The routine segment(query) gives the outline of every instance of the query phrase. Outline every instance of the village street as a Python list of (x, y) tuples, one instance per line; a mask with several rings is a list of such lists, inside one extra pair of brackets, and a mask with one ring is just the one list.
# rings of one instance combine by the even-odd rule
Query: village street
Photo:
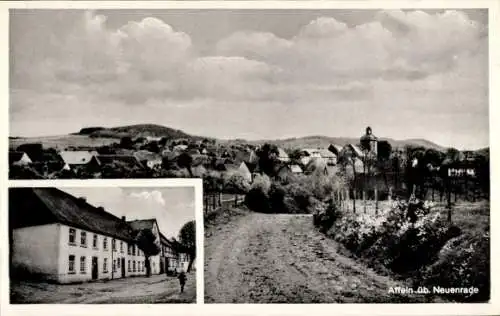
[(187, 280), (184, 293), (180, 294), (178, 278), (172, 277), (168, 277), (165, 275), (154, 275), (150, 277), (132, 277), (108, 281), (100, 281), (77, 284), (61, 285), (37, 282), (20, 281), (12, 282), (11, 287), (11, 303), (43, 303), (47, 304), (54, 303), (72, 304), (74, 303), (97, 304), (107, 304), (111, 303), (124, 304), (135, 304), (142, 303), (146, 304), (163, 303), (196, 303), (196, 279), (195, 272), (192, 272), (187, 275)]
[(206, 229), (205, 250), (205, 303), (212, 303), (327, 303), (342, 302), (346, 303), (391, 302), (414, 301), (417, 297), (405, 297), (388, 293), (388, 287), (402, 285), (388, 277), (379, 275), (358, 262), (337, 252), (338, 244), (318, 232), (313, 225), (311, 215), (267, 214), (247, 213), (222, 225), (215, 225)]

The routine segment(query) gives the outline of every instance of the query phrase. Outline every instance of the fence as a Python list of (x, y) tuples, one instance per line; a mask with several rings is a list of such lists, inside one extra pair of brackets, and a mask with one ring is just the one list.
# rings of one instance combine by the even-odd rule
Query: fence
[(204, 211), (205, 215), (211, 212), (217, 211), (219, 209), (224, 208), (235, 207), (242, 204), (244, 201), (244, 195), (238, 194), (229, 194), (221, 192), (209, 192), (204, 194)]

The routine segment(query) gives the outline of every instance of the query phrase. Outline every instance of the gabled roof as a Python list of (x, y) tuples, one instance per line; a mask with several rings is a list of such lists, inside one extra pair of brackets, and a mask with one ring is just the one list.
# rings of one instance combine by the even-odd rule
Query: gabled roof
[(155, 225), (156, 221), (155, 219), (142, 219), (144, 220), (139, 220), (127, 221), (127, 222), (132, 228), (134, 230), (139, 231), (137, 230), (149, 229), (153, 229), (154, 225)]
[(330, 151), (337, 155), (342, 151), (342, 146), (335, 144), (330, 144), (330, 146), (328, 148)]
[(293, 172), (291, 173), (301, 173), (303, 172), (302, 168), (299, 165), (293, 164), (289, 166), (291, 171)]
[(31, 160), (28, 155), (24, 152), (18, 151), (9, 151), (9, 164), (12, 164), (19, 161), (23, 158), (24, 154), (31, 162)]
[(132, 239), (130, 226), (124, 221), (101, 208), (97, 208), (87, 203), (84, 199), (80, 199), (56, 188), (11, 188), (9, 191), (9, 217), (14, 228), (31, 226), (52, 223), (61, 223), (69, 226), (107, 235), (124, 240), (130, 240)]
[(327, 163), (325, 160), (325, 159), (318, 157), (314, 157), (313, 159), (312, 157), (305, 167), (305, 171), (308, 172), (312, 172), (316, 170), (321, 168), (323, 169), (327, 167)]
[(324, 158), (334, 158), (337, 156), (334, 153), (327, 149), (318, 149), (318, 153), (319, 152), (321, 157)]
[(363, 153), (362, 149), (358, 146), (354, 144), (349, 144), (346, 146), (350, 146), (349, 147), (357, 157), (363, 157)]
[(161, 156), (158, 154), (145, 150), (140, 150), (136, 152), (135, 151), (134, 156), (140, 161), (150, 161), (161, 160)]
[(86, 151), (61, 151), (59, 154), (65, 163), (71, 165), (80, 165), (87, 164), (91, 162), (92, 158), (96, 157), (96, 154), (92, 152)]
[(278, 157), (281, 158), (289, 158), (288, 154), (281, 148), (278, 148)]

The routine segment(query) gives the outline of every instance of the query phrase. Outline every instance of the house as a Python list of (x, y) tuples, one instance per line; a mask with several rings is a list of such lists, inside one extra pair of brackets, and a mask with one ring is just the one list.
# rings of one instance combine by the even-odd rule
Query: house
[(303, 171), (302, 169), (299, 165), (295, 164), (293, 164), (289, 166), (290, 169), (292, 173), (296, 174), (300, 174), (304, 172)]
[(310, 161), (312, 159), (320, 159), (324, 160), (327, 165), (336, 165), (337, 161), (337, 155), (336, 155), (329, 150), (327, 149), (323, 149), (319, 148), (317, 149), (306, 149), (302, 150), (302, 155), (301, 161), (303, 165), (307, 165)]
[(320, 157), (318, 158), (319, 157), (310, 159), (309, 163), (305, 166), (304, 171), (304, 173), (308, 174), (312, 174), (318, 170), (324, 174), (328, 174), (327, 165), (326, 160)]
[(162, 157), (158, 154), (145, 150), (140, 150), (136, 152), (135, 151), (134, 156), (142, 165), (148, 167), (146, 168), (153, 169), (158, 168), (162, 166)]
[(177, 255), (178, 266), (178, 270), (179, 272), (182, 271), (186, 272), (188, 268), (189, 264), (189, 254), (184, 252), (179, 252)]
[(275, 167), (275, 172), (276, 178), (280, 180), (280, 181), (284, 181), (288, 179), (289, 177), (293, 175), (293, 173), (288, 164), (282, 163), (281, 164), (277, 164)]
[[(146, 274), (144, 254), (135, 243), (132, 229), (123, 218), (119, 218), (107, 212), (103, 208), (95, 207), (89, 204), (82, 198), (78, 198), (55, 188), (9, 188), (9, 227), (11, 251), (12, 255), (11, 267), (14, 274), (19, 273), (24, 277), (35, 277), (60, 283), (69, 283), (105, 279), (113, 279)], [(134, 249), (127, 253), (125, 249)]]
[(161, 271), (169, 275), (174, 274), (178, 269), (178, 255), (176, 251), (173, 246), (172, 242), (166, 238), (163, 234), (160, 233), (160, 240), (161, 244), (160, 259)]
[[(133, 235), (136, 236), (140, 232), (144, 230), (150, 230), (156, 238), (155, 241), (156, 244), (160, 250), (159, 254), (154, 256), (150, 256), (150, 260), (151, 274), (158, 274), (165, 273), (164, 268), (164, 264), (163, 267), (160, 261), (161, 253), (161, 242), (160, 231), (156, 219), (144, 219), (140, 220), (135, 220), (127, 222), (132, 229)], [(129, 252), (133, 250), (132, 247)]]
[(252, 174), (245, 162), (242, 162), (238, 164), (225, 164), (226, 170), (228, 172), (233, 172), (241, 175), (248, 183), (252, 183)]
[(364, 154), (362, 150), (359, 146), (352, 144), (347, 144), (342, 148), (341, 153), (339, 159), (343, 160), (348, 157), (352, 157), (362, 159), (364, 158)]
[(38, 159), (34, 159), (30, 154), (30, 158), (32, 161), (31, 167), (32, 167), (40, 174), (47, 178), (50, 178), (57, 174), (71, 170), (71, 167), (66, 163), (64, 161), (60, 155), (55, 152), (51, 151), (46, 151), (39, 155), (35, 157)]
[(28, 155), (24, 152), (16, 151), (9, 151), (9, 165), (11, 166), (15, 165), (20, 166), (24, 166), (28, 165), (32, 163), (32, 161)]
[(131, 169), (144, 169), (144, 167), (141, 163), (135, 156), (131, 155), (100, 155), (97, 157), (101, 164), (101, 166), (105, 166), (109, 165), (118, 164), (123, 165)]
[(342, 146), (334, 144), (330, 144), (330, 147), (329, 145), (328, 150), (334, 154), (338, 157), (340, 156), (342, 150)]
[(319, 158), (321, 157), (319, 152), (317, 149), (313, 149), (307, 148), (301, 151), (301, 156), (300, 161), (302, 164), (303, 165), (307, 165), (311, 159), (315, 158)]
[(185, 151), (188, 147), (188, 145), (183, 144), (179, 144), (175, 146), (174, 146), (172, 150), (174, 151), (181, 152)]
[(278, 148), (278, 152), (277, 159), (282, 162), (289, 162), (290, 160), (289, 156), (288, 155), (282, 148)]
[(148, 142), (157, 142), (161, 141), (162, 137), (148, 136), (145, 137)]
[(97, 158), (98, 153), (94, 151), (60, 151), (59, 154), (65, 164), (69, 166), (73, 170), (84, 169), (88, 171), (95, 172), (99, 171), (100, 167), (100, 162)]

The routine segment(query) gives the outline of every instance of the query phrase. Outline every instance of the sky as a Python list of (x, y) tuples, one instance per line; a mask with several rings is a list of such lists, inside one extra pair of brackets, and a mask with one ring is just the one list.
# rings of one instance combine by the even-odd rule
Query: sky
[(185, 223), (195, 219), (194, 192), (194, 188), (190, 187), (161, 187), (157, 188), (145, 187), (144, 188), (120, 187), (91, 188), (87, 187), (63, 187), (62, 190), (77, 197), (85, 197), (87, 202), (96, 207), (102, 206), (108, 212), (120, 218), (125, 215), (127, 221), (139, 219), (156, 219), (160, 230), (167, 238), (176, 237), (177, 239), (180, 230)]
[(398, 139), (424, 138), (442, 145), (465, 149), (475, 149), (489, 146), (488, 91), (488, 23), (486, 10), (206, 10), (12, 10), (10, 20), (10, 136), (45, 136), (71, 133), (87, 126), (111, 127), (131, 124), (152, 123), (181, 129), (190, 134), (220, 138), (271, 139), (317, 135), (345, 137), (359, 137), (369, 125), (376, 136)]

